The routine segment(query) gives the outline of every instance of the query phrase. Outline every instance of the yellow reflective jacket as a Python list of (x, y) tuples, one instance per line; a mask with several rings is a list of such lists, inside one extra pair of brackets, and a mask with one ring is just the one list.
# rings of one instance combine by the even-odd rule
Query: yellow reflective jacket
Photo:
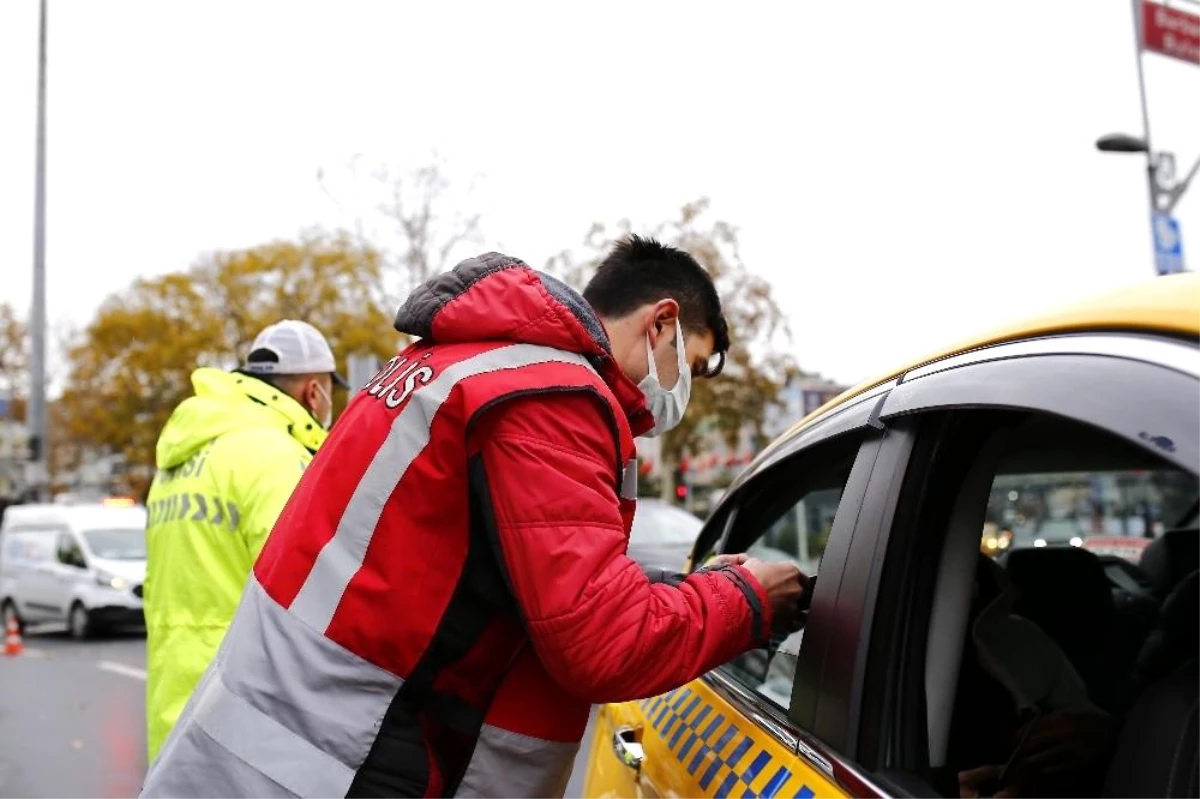
[(149, 762), (153, 761), (201, 676), (215, 654), (238, 605), (247, 578), (268, 535), (326, 432), (295, 399), (254, 377), (202, 367), (191, 375), (195, 394), (175, 408), (156, 444), (157, 473), (147, 498), (147, 574), (144, 586), (148, 671), (147, 704)]

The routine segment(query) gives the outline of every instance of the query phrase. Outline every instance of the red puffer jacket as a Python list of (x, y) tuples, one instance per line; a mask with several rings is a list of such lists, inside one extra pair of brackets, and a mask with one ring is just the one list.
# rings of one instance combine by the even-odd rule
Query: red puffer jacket
[(467, 261), (415, 291), (397, 316), (397, 328), (421, 338), (385, 366), (353, 400), (305, 475), (267, 542), (222, 647), (147, 777), (143, 795), (306, 796), (554, 796), (563, 792), (592, 703), (639, 699), (677, 687), (765, 639), (771, 622), (766, 594), (745, 568), (724, 567), (654, 584), (625, 553), (634, 507), (634, 437), (652, 424), (638, 389), (616, 366), (601, 322), (578, 294), (512, 258), (493, 253)]

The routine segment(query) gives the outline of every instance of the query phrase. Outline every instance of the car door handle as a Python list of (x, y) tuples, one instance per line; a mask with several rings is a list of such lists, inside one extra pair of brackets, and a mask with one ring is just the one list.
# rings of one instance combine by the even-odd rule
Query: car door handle
[(644, 749), (642, 744), (636, 741), (636, 731), (630, 727), (621, 727), (614, 732), (612, 738), (612, 744), (614, 752), (620, 761), (628, 767), (636, 771), (640, 771), (644, 758)]

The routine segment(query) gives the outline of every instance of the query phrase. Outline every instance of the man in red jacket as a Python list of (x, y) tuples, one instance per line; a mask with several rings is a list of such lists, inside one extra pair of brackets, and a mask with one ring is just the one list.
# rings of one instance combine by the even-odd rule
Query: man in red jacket
[(267, 541), (224, 642), (147, 777), (142, 796), (562, 796), (592, 704), (652, 696), (683, 684), (793, 624), (803, 589), (797, 568), (737, 556), (688, 575), (647, 576), (625, 554), (636, 493), (635, 436), (661, 433), (678, 423), (687, 404), (692, 379), (717, 375), (730, 342), (719, 298), (708, 273), (683, 252), (636, 236), (617, 244), (582, 296), (515, 259), (494, 252), (473, 258), (417, 289), (398, 312), (396, 328), (419, 339), (385, 365), (354, 399), (311, 464)]

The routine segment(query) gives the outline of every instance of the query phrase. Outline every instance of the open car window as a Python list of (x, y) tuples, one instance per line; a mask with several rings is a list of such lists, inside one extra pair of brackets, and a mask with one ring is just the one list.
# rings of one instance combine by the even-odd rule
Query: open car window
[[(729, 553), (743, 552), (762, 560), (794, 563), (808, 576), (819, 574), (821, 559), (829, 543), (831, 530), (862, 439), (856, 434), (840, 436), (799, 453), (773, 467), (743, 488), (723, 551)], [(788, 711), (803, 635), (803, 630), (778, 643), (778, 648), (766, 647), (747, 652), (722, 667), (727, 674), (765, 698), (782, 711)]]

